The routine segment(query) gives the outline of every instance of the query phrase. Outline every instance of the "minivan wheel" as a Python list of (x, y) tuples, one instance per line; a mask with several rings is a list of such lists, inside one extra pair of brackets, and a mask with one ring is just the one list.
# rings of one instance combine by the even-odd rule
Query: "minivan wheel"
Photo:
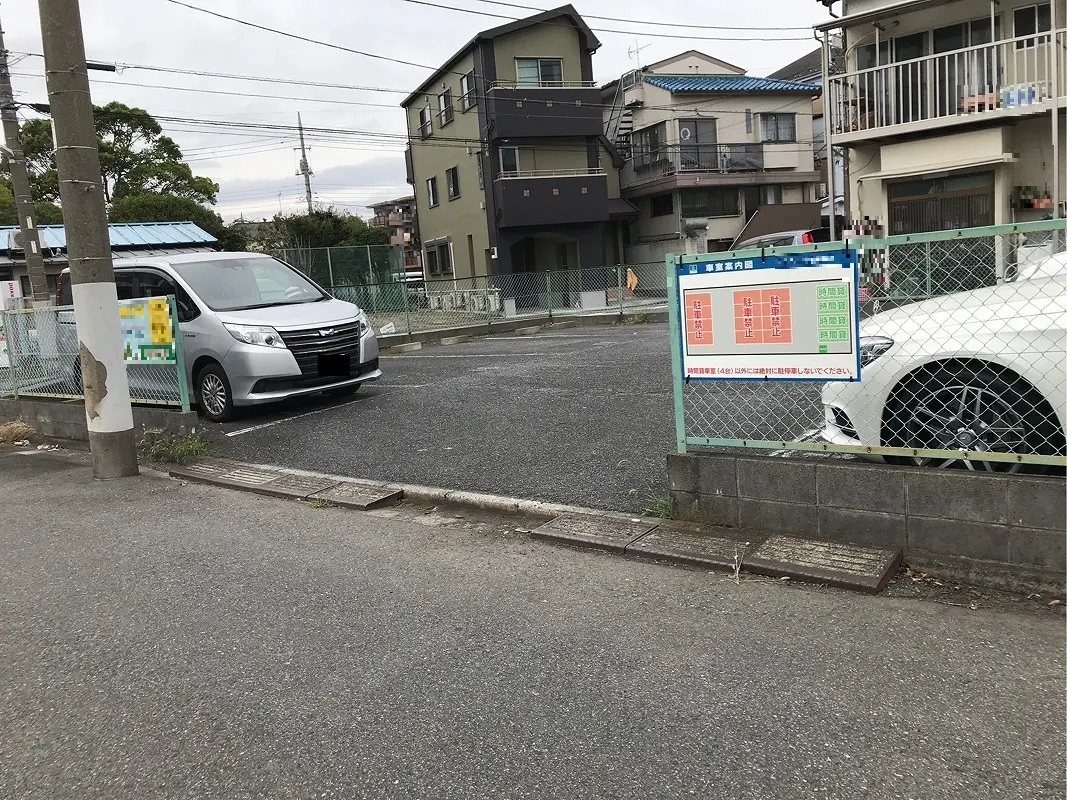
[(207, 365), (198, 373), (196, 381), (196, 391), (198, 404), (203, 415), (210, 420), (216, 422), (225, 422), (233, 416), (233, 405), (231, 388), (225, 373), (220, 365), (212, 363)]

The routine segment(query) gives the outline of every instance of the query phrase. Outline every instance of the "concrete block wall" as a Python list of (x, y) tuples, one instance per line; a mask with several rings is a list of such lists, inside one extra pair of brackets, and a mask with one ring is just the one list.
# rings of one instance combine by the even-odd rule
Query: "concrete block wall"
[(871, 546), (903, 549), (906, 563), (960, 580), (1007, 588), (1036, 587), (1062, 594), (1067, 560), (1067, 483), (1062, 477), (1022, 476), (933, 469), (903, 468), (849, 461), (809, 460), (704, 453), (671, 455), (668, 460), (670, 489), (682, 520)]
[[(65, 401), (23, 398), (0, 398), (0, 420), (21, 420), (34, 427), (42, 436), (80, 441), (88, 441), (88, 432), (84, 403), (81, 399)], [(144, 429), (159, 430), (176, 436), (189, 435), (200, 425), (197, 413), (160, 408), (133, 407), (135, 433), (139, 436)]]

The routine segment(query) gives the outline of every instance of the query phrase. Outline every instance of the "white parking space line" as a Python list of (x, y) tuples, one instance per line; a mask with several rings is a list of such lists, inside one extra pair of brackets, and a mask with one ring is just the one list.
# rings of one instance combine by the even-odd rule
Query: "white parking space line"
[(368, 395), (343, 403), (324, 407), (300, 414), (232, 431), (226, 433), (225, 437), (233, 437), (277, 426), (286, 423), (318, 414), (343, 408), (358, 403), (381, 396), (388, 392), (378, 392), (373, 395)]
[(380, 358), (385, 358), (401, 360), (416, 359), (459, 358), (505, 358), (528, 357), (540, 357), (546, 355), (543, 353), (471, 353), (469, 354), (412, 354), (384, 355)]

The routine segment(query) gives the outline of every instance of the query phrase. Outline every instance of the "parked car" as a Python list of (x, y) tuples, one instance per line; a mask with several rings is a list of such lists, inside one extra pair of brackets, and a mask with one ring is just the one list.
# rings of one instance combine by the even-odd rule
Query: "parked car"
[(730, 248), (732, 250), (737, 250), (789, 246), (827, 242), (832, 241), (829, 227), (816, 228), (772, 233), (746, 239)]
[[(263, 254), (215, 252), (122, 260), (115, 269), (119, 299), (175, 295), (189, 384), (202, 414), (214, 422), (231, 418), (235, 407), (266, 403), (318, 392), (353, 393), (365, 382), (381, 379), (377, 339), (365, 313), (356, 305), (333, 298), (310, 279), (287, 264)], [(73, 302), (68, 269), (60, 279), (58, 303), (65, 306)], [(73, 314), (66, 321), (73, 327)]]
[[(826, 383), (822, 391), (825, 422), (823, 438), (834, 444), (1057, 455), (1065, 454), (1067, 326), (1067, 261), (1059, 254), (1029, 273), (1037, 277), (925, 300), (872, 316), (860, 323), (861, 381)], [(872, 454), (862, 456), (870, 460), (921, 465), (1017, 471), (1019, 463), (952, 458), (888, 457)]]

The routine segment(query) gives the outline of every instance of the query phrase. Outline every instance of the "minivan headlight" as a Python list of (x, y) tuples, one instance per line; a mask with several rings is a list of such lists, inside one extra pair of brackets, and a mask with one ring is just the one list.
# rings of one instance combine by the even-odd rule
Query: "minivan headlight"
[(287, 349), (280, 335), (274, 328), (267, 326), (255, 326), (232, 324), (223, 324), (228, 332), (237, 340), (243, 343), (283, 349)]
[(895, 344), (891, 338), (883, 336), (862, 336), (859, 341), (859, 345), (861, 366), (865, 366), (871, 363), (890, 350)]

